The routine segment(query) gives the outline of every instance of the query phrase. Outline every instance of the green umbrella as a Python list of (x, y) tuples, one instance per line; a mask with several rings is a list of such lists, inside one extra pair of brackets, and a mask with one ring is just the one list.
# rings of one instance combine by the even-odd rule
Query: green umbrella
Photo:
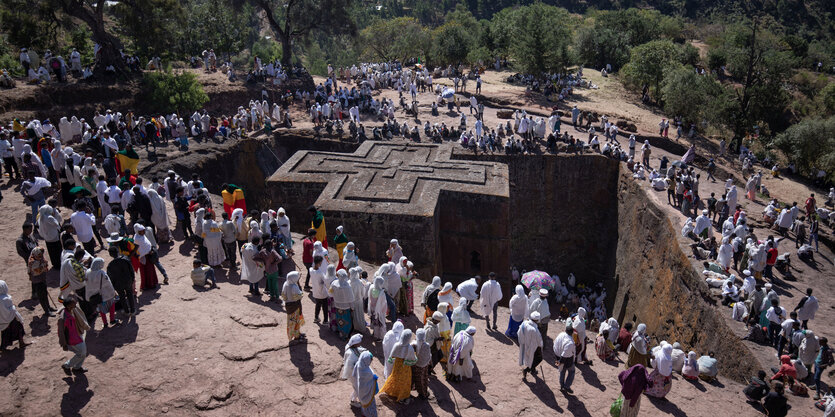
[(91, 194), (88, 190), (83, 187), (79, 186), (78, 186), (71, 188), (69, 192), (71, 194), (77, 194), (90, 196)]

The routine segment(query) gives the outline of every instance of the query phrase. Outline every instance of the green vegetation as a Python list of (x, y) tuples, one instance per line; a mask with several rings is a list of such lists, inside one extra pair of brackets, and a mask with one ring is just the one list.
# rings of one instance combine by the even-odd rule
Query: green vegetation
[[(181, 63), (211, 47), (221, 60), (230, 60), (239, 68), (249, 70), (256, 55), (264, 61), (304, 64), (312, 74), (325, 75), (328, 64), (337, 68), (361, 62), (382, 61), (420, 62), (431, 67), (455, 65), (490, 67), (496, 59), (508, 59), (512, 71), (526, 73), (560, 72), (579, 64), (592, 71), (611, 66), (611, 75), (646, 101), (698, 129), (727, 137), (733, 151), (756, 131), (759, 137), (752, 146), (764, 154), (781, 151), (803, 170), (826, 164), (789, 140), (790, 127), (807, 123), (817, 129), (835, 114), (835, 19), (835, 2), (828, 0), (690, 0), (646, 0), (642, 2), (599, 0), (382, 0), (375, 2), (344, 0), (136, 0), (129, 2), (95, 2), (88, 0), (7, 0), (0, 3), (0, 65), (21, 76), (17, 58), (19, 47), (29, 47), (41, 54), (47, 48), (67, 58), (73, 46), (81, 52), (84, 66), (93, 63), (92, 43), (102, 45), (102, 63), (119, 63), (117, 50), (139, 55), (144, 63), (154, 55), (182, 67)], [(174, 106), (194, 106), (189, 88), (178, 85), (181, 93), (156, 99)], [(174, 82), (162, 76), (152, 83)]]
[(177, 74), (168, 71), (148, 73), (144, 74), (143, 89), (146, 100), (152, 104), (154, 108), (164, 113), (176, 112), (180, 114), (190, 113), (202, 107), (209, 99), (194, 73), (188, 72)]

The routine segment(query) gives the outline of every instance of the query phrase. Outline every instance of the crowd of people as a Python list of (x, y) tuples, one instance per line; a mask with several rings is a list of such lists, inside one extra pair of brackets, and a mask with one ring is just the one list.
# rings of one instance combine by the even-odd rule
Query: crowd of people
[[(478, 329), (474, 317), (485, 319), (484, 329), (498, 330), (498, 304), (504, 297), (495, 273), (473, 277), (456, 286), (436, 276), (415, 301), (416, 269), (395, 238), (384, 253), (389, 261), (370, 274), (360, 264), (360, 252), (342, 226), (328, 239), (323, 212), (310, 206), (311, 221), (302, 243), (303, 271), (296, 271), (290, 221), (284, 209), (258, 211), (247, 207), (243, 189), (228, 183), (215, 190), (223, 199), (223, 210), (216, 214), (210, 192), (197, 173), (185, 178), (172, 171), (149, 182), (137, 175), (139, 158), (133, 146), (155, 146), (173, 139), (186, 148), (191, 139), (243, 136), (250, 131), (292, 125), (288, 108), (293, 101), (304, 101), (314, 124), (324, 125), (347, 117), (358, 135), (365, 132), (359, 114), (381, 117), (388, 122), (372, 136), (389, 138), (392, 132), (407, 132), (419, 141), (418, 127), (394, 121), (394, 102), (374, 99), (371, 90), (385, 86), (416, 97), (416, 91), (433, 91), (432, 74), (385, 63), (333, 70), (330, 78), (313, 92), (288, 94), (286, 106), (253, 100), (231, 117), (214, 118), (204, 111), (185, 118), (175, 114), (141, 117), (109, 111), (93, 116), (93, 126), (73, 116), (53, 126), (49, 120), (15, 121), (0, 133), (0, 151), (8, 176), (21, 180), (20, 191), (30, 211), (15, 246), (28, 271), (33, 294), (48, 317), (57, 315), (61, 347), (74, 355), (60, 366), (68, 374), (85, 372), (85, 332), (96, 331), (97, 316), (105, 329), (131, 319), (137, 311), (136, 272), (140, 279), (139, 290), (153, 290), (170, 281), (158, 255), (159, 246), (171, 243), (174, 229), (197, 246), (190, 277), (194, 286), (217, 288), (216, 269), (239, 270), (251, 297), (262, 298), (261, 283), (270, 302), (282, 305), (287, 316), (286, 333), (290, 344), (306, 343), (302, 299), (307, 291), (315, 302), (313, 323), (328, 328), (346, 342), (341, 375), (354, 388), (349, 402), (367, 416), (376, 416), (376, 397), (404, 404), (429, 397), (428, 384), (437, 371), (455, 384), (474, 377), (473, 348)], [(668, 192), (668, 201), (689, 217), (682, 234), (694, 239), (693, 254), (704, 260), (707, 283), (719, 289), (734, 318), (748, 323), (748, 340), (774, 345), (780, 364), (770, 379), (762, 372), (752, 378), (744, 393), (774, 416), (786, 415), (785, 389), (800, 395), (804, 380), (815, 380), (816, 398), (823, 392), (819, 377), (833, 362), (827, 338), (818, 338), (808, 326), (819, 306), (811, 288), (791, 313), (786, 311), (773, 287), (773, 267), (780, 268), (779, 241), (793, 232), (798, 247), (817, 239), (819, 209), (813, 195), (806, 201), (804, 218), (796, 204), (779, 209), (775, 200), (764, 212), (782, 238), (758, 239), (738, 201), (736, 186), (729, 182), (721, 199), (699, 197), (699, 176), (691, 166), (696, 153), (692, 146), (677, 165), (662, 157), (658, 170), (650, 167), (651, 148), (647, 140), (641, 146), (641, 162), (635, 162), (636, 137), (630, 136), (626, 150), (617, 142), (618, 127), (603, 115), (598, 129), (606, 137), (602, 147), (595, 127), (588, 118), (588, 144), (562, 131), (559, 113), (535, 118), (522, 110), (490, 132), (483, 124), (484, 105), (473, 98), (468, 107), (475, 116), (474, 130), (468, 130), (468, 118), (459, 109), (461, 125), (448, 134), (445, 126), (422, 126), (429, 137), (458, 137), (463, 147), (511, 153), (533, 152), (539, 140), (554, 149), (558, 140), (580, 153), (588, 149), (625, 162), (636, 178)], [(677, 342), (654, 342), (644, 323), (620, 323), (605, 310), (606, 293), (602, 285), (586, 286), (571, 273), (564, 281), (554, 274), (551, 288), (526, 288), (514, 267), (510, 315), (504, 335), (518, 345), (522, 378), (536, 377), (549, 336), (559, 371), (560, 391), (571, 396), (576, 365), (593, 366), (591, 351), (607, 366), (615, 366), (619, 351), (627, 353), (626, 368), (621, 374), (620, 416), (637, 416), (643, 394), (662, 399), (672, 390), (673, 375), (710, 382), (718, 377), (716, 353), (699, 354)], [(26, 345), (22, 322), (4, 281), (0, 281), (2, 349), (16, 342)], [(372, 368), (372, 354), (361, 346), (365, 337), (383, 343), (383, 385)], [(48, 294), (44, 276), (51, 267), (60, 273), (60, 298), (56, 305)], [(762, 174), (753, 172), (746, 187), (746, 198), (756, 199)], [(441, 103), (457, 105), (436, 87), (433, 114)], [(406, 328), (406, 318), (415, 315), (423, 324), (413, 332)], [(337, 87), (337, 74), (347, 83), (360, 87)], [(583, 114), (574, 106), (572, 124)], [(106, 249), (110, 262), (95, 255)], [(722, 232), (721, 245), (712, 235)]]

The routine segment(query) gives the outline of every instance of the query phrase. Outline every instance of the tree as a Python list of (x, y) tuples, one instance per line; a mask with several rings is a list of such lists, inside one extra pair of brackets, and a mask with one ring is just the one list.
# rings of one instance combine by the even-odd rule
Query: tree
[(830, 82), (817, 94), (816, 99), (819, 105), (821, 113), (828, 115), (835, 115), (835, 82)]
[[(129, 2), (119, 2), (113, 7), (113, 11), (119, 22), (116, 30), (128, 40), (134, 52), (141, 56), (147, 57), (158, 56), (168, 56), (176, 46), (177, 36), (172, 36), (183, 23), (181, 16), (186, 16), (179, 2), (175, 0), (133, 0)], [(219, 29), (212, 25), (211, 29), (215, 30)], [(201, 24), (209, 26), (205, 21)]]
[(511, 41), (511, 55), (522, 70), (529, 73), (537, 73), (545, 71), (554, 72), (562, 71), (571, 64), (571, 60), (568, 47), (571, 39), (570, 16), (566, 10), (541, 3), (536, 3), (529, 6), (521, 7), (514, 11), (513, 17), (514, 23)]
[(360, 32), (360, 43), (363, 48), (363, 55), (374, 60), (389, 61), (395, 59), (404, 60), (414, 57), (425, 57), (431, 45), (430, 32), (415, 19), (410, 17), (400, 17), (389, 20), (378, 20)]
[[(92, 34), (92, 38), (100, 47), (97, 59), (97, 64), (94, 69), (95, 72), (103, 72), (108, 67), (112, 66), (118, 72), (125, 73), (126, 65), (119, 52), (121, 48), (121, 43), (117, 37), (107, 31), (105, 24), (105, 18), (104, 14), (106, 1), (83, 0), (43, 0), (53, 2), (62, 12), (71, 17), (79, 20), (88, 26)], [(127, 0), (123, 2), (131, 7), (141, 7), (132, 0)], [(37, 3), (43, 3), (39, 0), (31, 0)]]
[(473, 42), (472, 33), (459, 23), (451, 22), (443, 25), (436, 29), (432, 33), (432, 56), (436, 64), (442, 65), (453, 64), (466, 61), (468, 55)]
[(807, 119), (790, 127), (776, 137), (774, 143), (777, 148), (784, 152), (802, 173), (816, 174), (815, 169), (822, 169), (827, 172), (829, 180), (835, 181), (835, 116), (824, 119)]
[(753, 19), (745, 24), (733, 25), (726, 30), (720, 48), (724, 49), (728, 58), (728, 69), (737, 83), (729, 86), (733, 94), (733, 110), (727, 115), (726, 124), (735, 132), (731, 148), (737, 150), (748, 131), (761, 122), (765, 122), (772, 131), (780, 131), (789, 126), (783, 114), (790, 97), (785, 87), (786, 81), (791, 74), (796, 61), (793, 54), (784, 43), (771, 33), (761, 29), (758, 19)]
[(291, 66), (294, 42), (307, 38), (313, 30), (332, 34), (349, 33), (353, 34), (357, 31), (348, 11), (350, 0), (248, 0), (256, 7), (262, 10), (270, 27), (282, 45), (282, 65)]
[(582, 28), (577, 35), (576, 48), (580, 61), (592, 68), (603, 68), (609, 63), (616, 71), (629, 61), (629, 46), (627, 38), (620, 33), (607, 27), (595, 25), (596, 26)]
[(704, 120), (713, 118), (710, 113), (711, 105), (713, 98), (722, 95), (722, 86), (711, 76), (702, 76), (697, 74), (694, 68), (682, 65), (670, 65), (665, 69), (661, 89), (665, 113), (672, 115), (681, 115), (687, 122), (698, 123)]
[(145, 74), (144, 85), (146, 100), (154, 106), (155, 111), (165, 113), (176, 112), (182, 115), (197, 110), (210, 100), (194, 73), (188, 72), (177, 74), (168, 71), (163, 73), (155, 72)]
[(634, 87), (642, 88), (644, 86), (655, 86), (656, 96), (660, 97), (660, 89), (664, 74), (665, 68), (678, 62), (680, 58), (679, 49), (675, 44), (668, 40), (654, 40), (638, 46), (632, 49), (631, 53), (630, 62), (623, 68), (622, 72), (625, 77), (626, 81)]

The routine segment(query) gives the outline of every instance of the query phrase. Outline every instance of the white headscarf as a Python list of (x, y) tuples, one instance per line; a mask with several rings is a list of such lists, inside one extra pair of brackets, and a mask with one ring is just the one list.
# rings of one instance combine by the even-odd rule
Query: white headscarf
[[(331, 283), (331, 292), (336, 308), (343, 309), (347, 309), (351, 308), (354, 301), (354, 295), (348, 277), (348, 272), (341, 268), (336, 274), (337, 279)], [(330, 274), (332, 266), (335, 270), (335, 265), (328, 265), (328, 274)]]
[(509, 305), (511, 317), (514, 321), (520, 322), (524, 320), (524, 318), (528, 316), (528, 301), (524, 291), (524, 287), (521, 285), (517, 285), (515, 289), (515, 295), (511, 299)]
[(283, 284), (281, 296), (286, 301), (294, 301), (298, 299), (303, 293), (299, 287), (298, 283), (300, 276), (299, 271), (292, 271), (287, 274), (285, 283)]
[(23, 323), (23, 318), (17, 310), (12, 298), (8, 293), (8, 288), (6, 283), (4, 280), (0, 280), (0, 331), (5, 330), (12, 321), (16, 319), (22, 323)]
[(362, 405), (369, 405), (374, 398), (377, 386), (374, 377), (374, 373), (370, 368), (370, 366), (373, 356), (370, 352), (366, 351), (361, 353), (360, 357), (355, 366), (351, 374), (352, 384)]
[(662, 342), (661, 348), (655, 353), (654, 360), (654, 366), (662, 376), (671, 376), (673, 364), (671, 355), (673, 350), (673, 346), (666, 342)]

